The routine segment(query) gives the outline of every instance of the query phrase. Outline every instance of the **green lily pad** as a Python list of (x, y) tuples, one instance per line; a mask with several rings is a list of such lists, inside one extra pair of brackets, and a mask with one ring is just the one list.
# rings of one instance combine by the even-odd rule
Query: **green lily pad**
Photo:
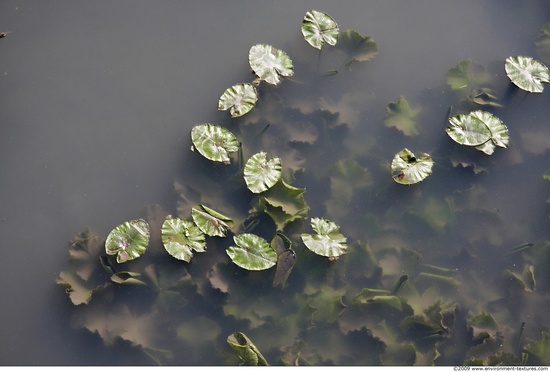
[(161, 234), (163, 244), (167, 252), (176, 259), (189, 262), (193, 256), (193, 251), (200, 252), (206, 252), (206, 242), (204, 234), (193, 222), (181, 219), (176, 217), (177, 218), (167, 218), (162, 225)]
[(136, 219), (138, 220), (127, 221), (113, 229), (106, 238), (105, 247), (107, 255), (117, 255), (117, 262), (122, 263), (136, 258), (142, 255), (145, 251), (149, 242), (150, 232), (148, 223), (142, 219)]
[(362, 36), (359, 32), (349, 29), (340, 33), (338, 39), (337, 49), (344, 52), (348, 55), (346, 65), (348, 66), (355, 62), (365, 62), (374, 59), (378, 54), (378, 48), (376, 43), (370, 36)]
[(529, 92), (536, 93), (543, 92), (544, 88), (542, 83), (550, 83), (550, 73), (547, 67), (540, 62), (530, 57), (522, 56), (511, 56), (506, 59), (505, 64), (505, 68), (507, 75), (514, 84), (520, 88)]
[(480, 119), (476, 116), (468, 114), (459, 114), (449, 118), (450, 126), (446, 128), (446, 133), (457, 143), (468, 146), (479, 146), (485, 143), (491, 139), (492, 134), (488, 126)]
[(301, 27), (302, 33), (306, 41), (315, 48), (321, 49), (324, 43), (334, 46), (337, 43), (338, 39), (339, 28), (337, 24), (331, 16), (324, 12), (315, 10), (311, 10), (306, 13), (303, 19)]
[(242, 362), (241, 365), (258, 366), (267, 366), (268, 364), (265, 358), (258, 349), (253, 343), (244, 333), (240, 332), (236, 332), (227, 337), (227, 342), (237, 353)]
[(219, 100), (218, 107), (220, 111), (230, 110), (231, 117), (236, 118), (244, 115), (252, 109), (257, 101), (257, 92), (255, 87), (249, 83), (244, 84), (237, 84), (225, 90)]
[(286, 77), (294, 74), (292, 61), (286, 53), (267, 44), (258, 44), (251, 47), (249, 54), (249, 63), (253, 72), (258, 76), (259, 80), (263, 80), (270, 84), (277, 85), (280, 81), (280, 76)]
[(267, 190), (275, 185), (281, 177), (282, 171), (282, 163), (280, 158), (273, 158), (267, 161), (267, 154), (262, 151), (261, 152), (254, 154), (246, 163), (244, 167), (244, 178), (247, 185), (248, 189), (254, 193), (260, 193)]
[(502, 121), (492, 114), (488, 112), (478, 110), (470, 113), (470, 115), (478, 119), (484, 123), (489, 129), (491, 134), (491, 140), (486, 142), (483, 145), (475, 147), (489, 155), (493, 153), (496, 146), (507, 148), (509, 144), (509, 136), (508, 129), (502, 122)]
[(432, 173), (433, 161), (429, 155), (423, 153), (417, 157), (409, 150), (405, 148), (396, 154), (391, 164), (392, 178), (398, 183), (408, 185), (414, 184), (424, 180), (426, 178)]
[(309, 249), (313, 252), (319, 255), (331, 258), (336, 258), (346, 253), (347, 253), (347, 240), (345, 236), (341, 234), (340, 227), (333, 222), (320, 218), (311, 218), (311, 226), (318, 234), (301, 234), (302, 241), (306, 246)]
[(195, 148), (205, 157), (210, 160), (229, 164), (230, 162), (229, 154), (238, 151), (239, 147), (239, 143), (233, 134), (228, 130), (220, 126), (208, 123), (194, 126), (191, 132), (191, 136), (193, 144), (192, 150)]
[(491, 76), (484, 66), (471, 60), (462, 61), (454, 67), (448, 70), (446, 77), (447, 77), (447, 84), (454, 90), (460, 90), (467, 89), (468, 92), (476, 88), (481, 87), (490, 81)]
[(256, 235), (248, 233), (234, 235), (234, 241), (237, 246), (231, 246), (225, 250), (234, 263), (242, 268), (249, 270), (258, 271), (268, 269), (276, 265), (277, 261), (277, 255), (273, 247), (264, 239)]
[(203, 205), (199, 205), (192, 208), (191, 213), (194, 222), (204, 234), (211, 236), (225, 237), (227, 230), (234, 226), (233, 220)]
[(419, 134), (416, 121), (416, 117), (422, 109), (413, 109), (402, 95), (398, 101), (389, 103), (386, 110), (386, 115), (384, 121), (386, 126), (391, 127), (395, 127), (407, 136), (413, 136)]

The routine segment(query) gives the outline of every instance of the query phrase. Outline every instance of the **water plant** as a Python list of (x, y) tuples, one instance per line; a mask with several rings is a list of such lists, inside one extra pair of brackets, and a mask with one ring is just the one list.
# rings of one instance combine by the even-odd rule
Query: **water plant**
[(550, 83), (550, 73), (548, 69), (545, 65), (531, 57), (523, 56), (511, 56), (506, 59), (505, 66), (506, 74), (516, 86), (526, 91), (534, 93), (541, 93), (544, 89), (543, 83)]

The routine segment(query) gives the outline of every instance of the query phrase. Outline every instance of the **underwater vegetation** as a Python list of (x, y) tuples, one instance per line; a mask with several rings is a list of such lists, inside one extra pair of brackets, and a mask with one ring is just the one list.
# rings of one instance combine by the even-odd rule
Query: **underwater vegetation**
[[(486, 67), (466, 59), (448, 70), (446, 81), (461, 112), (445, 107), (445, 125), (438, 128), (448, 141), (431, 154), (415, 148), (413, 139), (427, 128), (420, 120), (425, 109), (409, 102), (402, 96), (385, 107), (384, 126), (412, 146), (394, 149), (394, 159), (386, 159), (372, 139), (359, 136), (358, 125), (345, 119), (349, 96), (344, 95), (339, 105), (307, 105), (302, 102), (317, 99), (309, 94), (298, 103), (284, 102), (276, 89), (283, 84), (312, 84), (342, 74), (353, 74), (352, 66), (366, 65), (379, 54), (375, 40), (354, 30), (341, 30), (332, 16), (315, 9), (305, 14), (301, 27), (304, 41), (319, 52), (317, 61), (299, 61), (316, 65), (315, 73), (303, 79), (294, 75), (295, 62), (284, 51), (267, 44), (252, 45), (248, 54), (251, 82), (238, 82), (221, 93), (217, 110), (228, 112), (227, 123), (199, 123), (190, 130), (191, 150), (203, 172), (174, 180), (175, 203), (169, 210), (157, 205), (145, 207), (143, 214), (116, 227), (105, 237), (89, 227), (75, 236), (69, 247), (69, 268), (59, 274), (55, 282), (65, 289), (74, 308), (71, 325), (98, 335), (106, 346), (123, 342), (144, 352), (155, 364), (330, 365), (514, 365), (550, 364), (550, 329), (547, 325), (534, 337), (525, 333), (526, 322), (538, 323), (537, 315), (525, 308), (547, 308), (550, 288), (550, 241), (529, 242), (508, 250), (499, 276), (489, 282), (472, 268), (482, 245), (501, 245), (503, 224), (498, 214), (484, 206), (488, 191), (476, 183), (462, 187), (450, 185), (448, 194), (417, 192), (437, 171), (457, 172), (466, 167), (475, 176), (489, 172), (479, 164), (462, 160), (471, 151), (487, 157), (513, 144), (509, 129), (492, 111), (505, 109), (508, 102)], [(501, 64), (514, 88), (540, 94), (550, 77), (546, 65), (530, 57), (513, 55)], [(418, 244), (437, 248), (447, 235), (466, 243), (443, 265), (415, 249)], [(308, 200), (307, 187), (298, 187), (306, 174), (322, 189), (323, 200)], [(402, 188), (410, 200), (406, 208), (383, 196), (394, 187)], [(343, 63), (326, 73), (319, 69), (319, 61), (330, 53)], [(536, 39), (540, 55), (550, 55), (547, 38)], [(518, 259), (523, 265), (506, 267), (506, 257)], [(367, 212), (356, 212), (368, 202)]]

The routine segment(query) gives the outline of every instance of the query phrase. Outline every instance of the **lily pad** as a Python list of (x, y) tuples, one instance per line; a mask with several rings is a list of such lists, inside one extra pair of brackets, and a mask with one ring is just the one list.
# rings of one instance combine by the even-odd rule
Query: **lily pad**
[(219, 100), (218, 107), (220, 111), (230, 110), (231, 117), (236, 118), (244, 115), (250, 111), (255, 105), (257, 101), (257, 92), (255, 87), (249, 83), (244, 84), (237, 84), (225, 90)]
[(192, 208), (191, 213), (194, 222), (204, 234), (211, 236), (225, 237), (227, 230), (233, 226), (233, 220), (203, 205), (199, 205)]
[(208, 123), (194, 126), (191, 132), (191, 136), (194, 147), (192, 149), (196, 148), (203, 156), (210, 160), (229, 164), (230, 162), (229, 154), (238, 151), (239, 147), (239, 143), (234, 135), (228, 130), (220, 126)]
[(317, 234), (302, 234), (301, 236), (302, 240), (306, 247), (316, 254), (332, 258), (336, 258), (346, 253), (347, 253), (347, 240), (345, 236), (341, 234), (339, 226), (333, 222), (320, 218), (311, 218), (311, 226)]
[(530, 57), (522, 56), (511, 56), (506, 59), (505, 64), (505, 68), (507, 75), (514, 84), (520, 88), (529, 92), (535, 93), (539, 93), (543, 92), (544, 88), (542, 83), (550, 83), (550, 73), (547, 67), (540, 62)]
[(362, 36), (359, 32), (349, 29), (340, 33), (338, 39), (338, 44), (336, 48), (344, 52), (348, 55), (348, 59), (346, 63), (347, 67), (354, 62), (365, 62), (374, 59), (378, 54), (378, 48), (376, 43), (370, 36)]
[(509, 137), (508, 128), (503, 124), (501, 120), (492, 114), (488, 112), (478, 110), (470, 113), (470, 115), (478, 119), (484, 123), (489, 129), (491, 134), (491, 140), (486, 142), (483, 145), (475, 147), (489, 155), (491, 155), (494, 151), (495, 145), (500, 147), (507, 148), (509, 144)]
[(259, 80), (263, 80), (270, 84), (277, 85), (280, 81), (280, 76), (286, 77), (294, 74), (292, 61), (286, 53), (267, 44), (258, 44), (251, 47), (249, 54), (249, 63), (253, 72), (258, 76)]
[(406, 99), (402, 95), (398, 101), (389, 103), (386, 110), (386, 115), (384, 121), (386, 126), (396, 128), (402, 132), (407, 136), (413, 136), (419, 134), (416, 121), (416, 117), (422, 109), (415, 109), (411, 107)]
[(422, 181), (432, 173), (433, 161), (429, 155), (422, 153), (417, 157), (409, 150), (405, 148), (396, 154), (391, 164), (392, 178), (398, 183), (408, 185), (414, 184)]
[(150, 234), (149, 225), (144, 219), (136, 219), (138, 220), (127, 221), (113, 229), (106, 238), (105, 247), (107, 255), (117, 255), (117, 262), (122, 263), (136, 258), (142, 255), (146, 250), (149, 240)]
[(237, 246), (231, 246), (225, 250), (234, 263), (242, 268), (249, 270), (258, 271), (268, 269), (276, 265), (277, 261), (277, 254), (271, 245), (264, 239), (256, 235), (248, 233), (234, 235), (234, 241)]
[(175, 217), (177, 218), (167, 218), (162, 225), (161, 235), (163, 244), (167, 252), (176, 259), (189, 262), (193, 256), (193, 251), (200, 252), (206, 252), (206, 242), (204, 234), (193, 222)]
[(447, 84), (454, 90), (460, 90), (467, 89), (468, 92), (472, 90), (483, 86), (490, 81), (491, 76), (485, 67), (485, 66), (471, 60), (462, 61), (454, 67), (448, 70), (446, 77), (447, 77)]
[(334, 46), (337, 43), (338, 39), (339, 28), (337, 24), (331, 16), (324, 12), (315, 10), (311, 10), (306, 13), (302, 22), (301, 28), (303, 36), (308, 43), (315, 48), (321, 49), (324, 43)]
[(457, 143), (468, 146), (479, 146), (485, 143), (491, 139), (492, 134), (488, 126), (476, 116), (468, 114), (459, 114), (449, 118), (450, 126), (446, 128), (446, 133)]
[(260, 193), (267, 190), (275, 185), (281, 177), (282, 169), (282, 163), (280, 158), (273, 158), (267, 161), (267, 154), (262, 151), (261, 152), (254, 154), (246, 163), (244, 167), (244, 178), (247, 185), (248, 189), (254, 193)]

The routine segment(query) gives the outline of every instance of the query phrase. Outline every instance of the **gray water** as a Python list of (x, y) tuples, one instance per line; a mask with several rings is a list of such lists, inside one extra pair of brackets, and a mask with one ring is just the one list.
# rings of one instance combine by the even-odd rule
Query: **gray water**
[[(365, 130), (365, 149), (375, 149), (387, 162), (403, 147), (429, 152), (443, 145), (453, 146), (442, 130), (449, 105), (456, 105), (444, 81), (448, 69), (468, 58), (487, 66), (499, 66), (511, 54), (537, 57), (534, 41), (543, 25), (550, 20), (550, 4), (544, 0), (512, 1), (493, 0), (347, 1), (92, 1), (0, 1), (0, 32), (11, 32), (0, 40), (0, 182), (1, 212), (0, 232), (3, 253), (0, 263), (0, 365), (64, 365), (147, 364), (153, 362), (130, 345), (104, 346), (98, 336), (70, 326), (73, 308), (62, 288), (54, 280), (67, 265), (68, 242), (88, 225), (105, 235), (116, 225), (139, 216), (145, 206), (157, 204), (171, 210), (175, 205), (174, 178), (191, 177), (196, 170), (197, 154), (190, 151), (189, 131), (195, 124), (227, 120), (227, 116), (217, 111), (218, 96), (231, 85), (250, 80), (247, 58), (250, 47), (258, 43), (270, 44), (287, 52), (296, 61), (295, 81), (311, 77), (318, 55), (303, 39), (299, 27), (305, 12), (315, 8), (329, 13), (343, 29), (353, 29), (374, 39), (380, 54), (373, 60), (320, 83), (314, 89), (286, 82), (279, 92), (283, 99), (316, 95), (331, 100), (342, 92), (357, 97), (359, 108), (349, 114), (358, 124), (382, 129)], [(511, 148), (498, 150), (491, 158), (479, 155), (469, 156), (490, 172), (476, 180), (488, 193), (486, 207), (500, 214), (507, 228), (488, 241), (502, 253), (522, 243), (548, 239), (548, 209), (545, 203), (550, 189), (541, 176), (549, 167), (550, 134), (544, 118), (548, 116), (548, 92), (524, 96), (520, 93), (509, 102), (513, 109), (498, 112), (510, 130)], [(441, 123), (421, 123), (424, 136), (412, 140), (389, 133), (383, 124), (386, 105), (403, 95), (412, 103), (434, 101), (433, 107), (422, 106), (425, 119), (441, 118)], [(416, 234), (408, 243), (427, 257), (436, 258), (477, 242), (466, 234), (423, 240), (424, 234)], [(470, 173), (462, 177), (449, 176), (447, 163), (420, 188), (424, 198), (466, 187), (474, 177)], [(416, 198), (410, 188), (405, 192), (390, 179), (386, 188), (372, 190), (373, 213), (399, 208), (399, 202)], [(526, 334), (534, 341), (548, 328), (547, 301), (524, 314), (537, 320), (526, 324)], [(306, 187), (310, 201), (327, 192), (305, 173), (296, 179), (297, 187)], [(491, 267), (493, 251), (479, 251), (480, 266), (492, 277), (504, 266)], [(225, 360), (199, 351), (188, 358), (190, 364), (218, 364)], [(312, 203), (311, 216), (322, 214), (323, 202)], [(364, 239), (356, 227), (350, 227), (351, 238)], [(506, 82), (502, 65), (496, 80)], [(218, 336), (221, 350), (228, 334)], [(434, 261), (452, 266), (451, 258)], [(464, 227), (476, 219), (464, 217)], [(373, 236), (371, 244), (385, 244)], [(349, 145), (361, 147), (361, 139)]]

